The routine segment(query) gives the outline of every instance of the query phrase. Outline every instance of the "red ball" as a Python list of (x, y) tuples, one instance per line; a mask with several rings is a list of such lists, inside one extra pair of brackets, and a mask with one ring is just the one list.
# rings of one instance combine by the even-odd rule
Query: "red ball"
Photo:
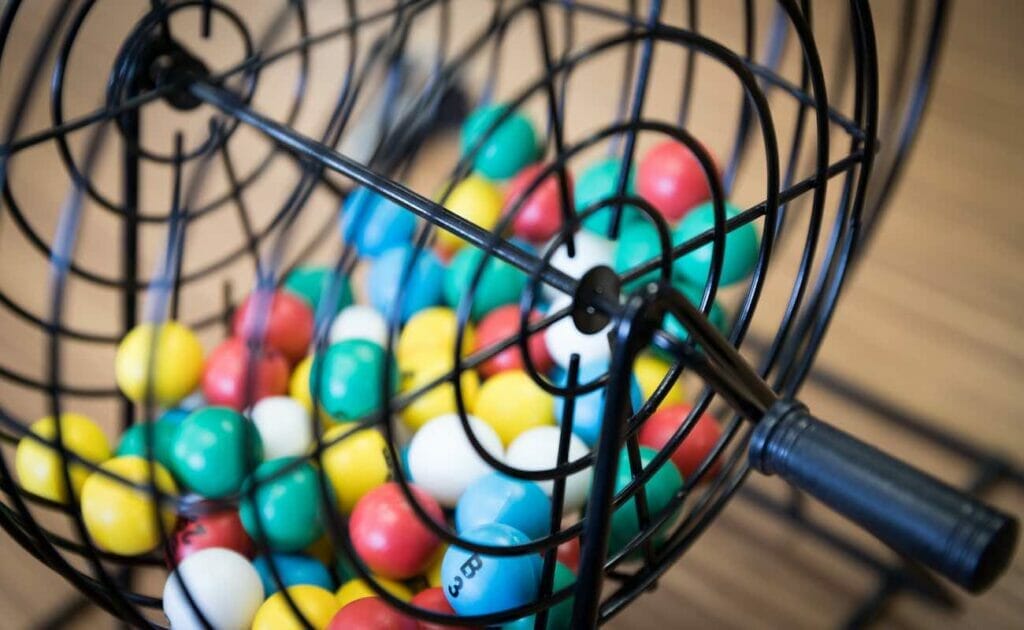
[(366, 597), (351, 602), (339, 610), (330, 621), (326, 630), (417, 630), (417, 624), (415, 620), (402, 614), (390, 606), (382, 599), (378, 597)]
[[(441, 614), (456, 615), (448, 602), (441, 587), (431, 587), (420, 592), (410, 600), (410, 604), (422, 609)], [(464, 628), (461, 626), (454, 626), (431, 623), (423, 620), (417, 620), (416, 630), (445, 630), (457, 628)]]
[(580, 538), (574, 537), (560, 544), (557, 548), (557, 560), (563, 564), (573, 572), (577, 574), (579, 566), (581, 549)]
[(203, 394), (209, 404), (227, 406), (239, 411), (263, 398), (283, 394), (288, 390), (289, 371), (288, 364), (283, 355), (274, 350), (266, 349), (258, 359), (253, 369), (254, 384), (251, 399), (247, 400), (246, 383), (250, 353), (244, 341), (237, 338), (230, 338), (219, 345), (210, 355), (205, 366), (202, 381)]
[[(713, 449), (721, 436), (721, 430), (715, 418), (706, 412), (697, 421), (695, 425), (687, 436), (671, 455), (671, 459), (685, 478), (690, 478)], [(638, 437), (640, 445), (656, 449), (662, 449), (684, 421), (691, 410), (690, 406), (681, 404), (662, 408), (650, 417), (641, 428)], [(712, 478), (717, 474), (721, 466), (721, 458), (717, 458), (711, 465), (705, 478)]]
[(251, 309), (250, 306), (255, 299), (255, 294), (248, 296), (235, 312), (233, 322), (233, 336), (247, 340), (259, 323), (265, 325), (264, 344), (280, 352), (292, 363), (299, 361), (307, 354), (314, 334), (314, 314), (311, 308), (300, 298), (284, 291), (275, 291), (263, 309), (269, 308), (269, 313)]
[[(391, 579), (401, 580), (422, 574), (432, 562), (441, 541), (421, 520), (407, 500), (400, 486), (393, 481), (377, 487), (366, 494), (357, 502), (349, 521), (349, 533), (356, 552), (375, 574)], [(444, 515), (438, 502), (424, 491), (409, 485), (417, 502), (428, 515), (438, 524), (444, 525)]]
[(176, 565), (193, 553), (204, 549), (216, 547), (230, 549), (251, 559), (255, 554), (255, 545), (242, 526), (237, 510), (226, 510), (198, 516), (195, 520), (184, 521), (174, 536), (173, 549), (174, 560)]
[(674, 140), (667, 140), (651, 148), (639, 163), (637, 175), (637, 189), (640, 195), (651, 204), (670, 222), (677, 222), (691, 209), (710, 198), (710, 189), (707, 178), (696, 156), (684, 145)]
[[(529, 197), (518, 209), (512, 223), (512, 230), (515, 235), (533, 243), (544, 243), (558, 232), (562, 223), (560, 182), (558, 172), (554, 171), (541, 182)], [(523, 168), (511, 181), (506, 188), (505, 201), (505, 212), (511, 211), (511, 206), (532, 184), (546, 166), (538, 163)], [(566, 171), (569, 199), (573, 195), (571, 174)]]
[[(514, 304), (500, 307), (487, 314), (478, 325), (476, 332), (476, 345), (474, 352), (490, 346), (520, 333), (519, 306)], [(486, 378), (503, 371), (518, 369), (524, 369), (524, 360), (518, 344), (507, 348), (482, 364), (478, 368), (481, 375)], [(545, 373), (553, 366), (542, 331), (530, 335), (527, 345), (528, 350), (534, 366), (539, 372)], [(530, 315), (529, 321), (535, 322), (541, 319), (540, 313), (534, 310)]]

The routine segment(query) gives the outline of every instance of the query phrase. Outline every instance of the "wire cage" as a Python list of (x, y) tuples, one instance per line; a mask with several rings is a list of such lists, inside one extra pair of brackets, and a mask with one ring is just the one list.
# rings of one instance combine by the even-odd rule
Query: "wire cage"
[[(970, 591), (983, 589), (1002, 571), (1016, 541), (1016, 521), (811, 418), (794, 400), (822, 342), (845, 278), (880, 216), (925, 109), (948, 6), (909, 0), (880, 8), (861, 2), (733, 2), (727, 11), (693, 1), (637, 2), (395, 0), (394, 2), (8, 1), (0, 17), (4, 497), (0, 523), (26, 549), (106, 610), (132, 626), (164, 626), (160, 586), (184, 603), (185, 626), (219, 627), (219, 612), (181, 569), (182, 530), (210, 513), (234, 512), (288, 476), (309, 472), (315, 491), (307, 530), (323, 529), (317, 542), (333, 583), (360, 578), (371, 593), (402, 614), (435, 624), (592, 627), (613, 618), (691, 547), (752, 470), (779, 475)], [(248, 415), (266, 392), (277, 294), (309, 264), (323, 265), (308, 335), (285, 370), (311, 404), (306, 454), (268, 472), (251, 456), (238, 464), (247, 482), (226, 492), (197, 492), (177, 474), (165, 485), (158, 472), (165, 417), (206, 408), (203, 398), (162, 395), (160, 371), (181, 349), (165, 350), (159, 334), (141, 341), (145, 376), (134, 395), (116, 384), (115, 365), (130, 331), (182, 322), (210, 348), (234, 336), (238, 357), (230, 400)], [(483, 564), (538, 557), (529, 596), (479, 613), (453, 615), (394, 594), (352, 542), (352, 512), (337, 509), (346, 481), (336, 483), (326, 460), (333, 450), (372, 430), (382, 437), (388, 484), (431, 538), (465, 552), (464, 564), (441, 576), (449, 604)], [(407, 411), (440, 391), (456, 432), (448, 435), (505, 478), (548, 485), (543, 533), (504, 543), (466, 538), (414, 488), (424, 477), (406, 449), (420, 428)], [(514, 415), (535, 391), (556, 408), (544, 467), (522, 468), (479, 435), (477, 378), (498, 357), (517, 353), (527, 383), (504, 402)], [(360, 373), (358, 411), (338, 411), (330, 373), (338, 302), (373, 302), (385, 326), (379, 334), (378, 369)], [(706, 186), (707, 224), (679, 239), (679, 218), (631, 181), (645, 155), (665, 142), (684, 149)], [(144, 497), (158, 542), (133, 555), (101, 542), (75, 489), (78, 475)], [(459, 199), (467, 182), (506, 180), (513, 172), (481, 177), (481, 161), (499, 136), (518, 120), (534, 121), (537, 165), (501, 203), (501, 216), (480, 217), (481, 200)], [(83, 454), (62, 414), (87, 411), (112, 436), (134, 429), (146, 467), (136, 476)], [(258, 509), (245, 525), (294, 627), (324, 625), (292, 589)], [(426, 305), (451, 308), (446, 324), (420, 332), (448, 342), (417, 374), (401, 356), (406, 324)], [(515, 309), (514, 327), (482, 346), (472, 341), (496, 264), (516, 278), (503, 305)], [(718, 433), (666, 498), (650, 494), (661, 473), (710, 411), (722, 421)], [(693, 393), (688, 410), (656, 449), (643, 452), (640, 432), (682, 384)], [(52, 497), (27, 485), (14, 455), (27, 442), (45, 449), (57, 491)], [(516, 221), (542, 192), (554, 202), (553, 229), (532, 240)], [(748, 231), (757, 247), (737, 278), (725, 254), (735, 234)], [(586, 198), (580, 185), (589, 164), (612, 161), (603, 194)], [(560, 554), (578, 544), (579, 569), (569, 584), (555, 584)], [(462, 264), (461, 284), (423, 300), (423, 287)], [(708, 254), (698, 282), (681, 283), (678, 261)], [(873, 9), (897, 23), (894, 44), (878, 45)], [(645, 228), (650, 249), (623, 262), (615, 257)], [(589, 478), (585, 502), (565, 507), (572, 480)], [(588, 413), (594, 433), (581, 455), (570, 448)], [(384, 253), (370, 239), (401, 248), (401, 255), (382, 273)], [(637, 387), (638, 363), (656, 360), (656, 378)], [(538, 365), (534, 340), (548, 345), (558, 369)], [(609, 544), (617, 518), (633, 522)], [(817, 43), (824, 31), (838, 42), (833, 51)], [(32, 422), (57, 417), (46, 434)], [(205, 472), (211, 479), (231, 475), (226, 467)], [(444, 453), (434, 454), (433, 468), (445, 468)]]

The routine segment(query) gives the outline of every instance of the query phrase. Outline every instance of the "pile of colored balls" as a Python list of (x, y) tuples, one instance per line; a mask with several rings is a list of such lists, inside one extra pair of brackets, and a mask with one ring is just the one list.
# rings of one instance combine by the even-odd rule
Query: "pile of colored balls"
[[(566, 297), (539, 290), (534, 312), (520, 314), (520, 297), (530, 284), (525, 273), (442, 232), (424, 249), (410, 245), (419, 227), (413, 215), (376, 192), (361, 187), (348, 196), (340, 216), (341, 239), (356, 250), (366, 270), (360, 285), (324, 266), (292, 269), (277, 288), (257, 289), (235, 310), (230, 337), (207, 353), (191, 329), (175, 321), (141, 324), (123, 338), (116, 354), (116, 382), (127, 399), (161, 412), (123, 432), (114, 449), (95, 421), (72, 411), (37, 421), (16, 448), (16, 470), (23, 490), (47, 502), (78, 503), (91, 544), (115, 557), (163, 553), (170, 569), (163, 593), (163, 608), (174, 628), (301, 628), (292, 605), (316, 628), (427, 628), (392, 605), (393, 600), (436, 613), (465, 616), (498, 613), (538, 601), (544, 559), (541, 552), (492, 556), (443, 542), (445, 529), (477, 545), (526, 546), (580, 520), (591, 487), (589, 467), (567, 477), (558, 507), (553, 505), (554, 481), (528, 481), (497, 470), (495, 462), (520, 471), (550, 470), (559, 464), (560, 423), (570, 417), (560, 390), (573, 354), (579, 356), (579, 382), (589, 382), (607, 372), (610, 351), (605, 330), (585, 335), (567, 317), (495, 353), (494, 348), (520, 333), (523, 320), (533, 323), (568, 304)], [(522, 247), (546, 250), (553, 265), (577, 277), (598, 264), (623, 272), (660, 255), (661, 243), (653, 223), (633, 206), (623, 206), (618, 240), (606, 238), (622, 171), (618, 159), (600, 160), (572, 179), (537, 161), (541, 153), (534, 127), (525, 116), (502, 106), (485, 106), (473, 114), (463, 128), (463, 152), (475, 170), (440, 200), (445, 207), (483, 227), (503, 230)], [(642, 488), (652, 516), (676, 508), (685, 481), (715, 476), (722, 433), (717, 421), (705, 413), (678, 438), (691, 409), (677, 379), (637, 434), (644, 467), (670, 442), (678, 446)], [(639, 196), (670, 224), (676, 245), (703, 233), (716, 224), (704, 170), (689, 148), (672, 139), (650, 149), (626, 178), (626, 196)], [(574, 399), (567, 461), (577, 461), (595, 447), (601, 428), (605, 393), (600, 388)], [(759, 254), (758, 234), (750, 223), (728, 232), (718, 285), (737, 283), (751, 274)], [(692, 302), (698, 302), (711, 267), (710, 242), (673, 262), (672, 279)], [(666, 357), (647, 351), (633, 369), (633, 411), (645, 405), (673, 369)], [(612, 514), (611, 552), (637, 546), (641, 528), (633, 498)], [(553, 571), (554, 592), (571, 588), (580, 555), (578, 537), (559, 545)], [(580, 213), (593, 208), (574, 235), (574, 256), (561, 239), (564, 192)], [(573, 599), (566, 598), (547, 612), (547, 628), (569, 628)], [(621, 492), (635, 477), (624, 449), (616, 485)], [(329, 322), (319, 352), (312, 351), (319, 321)], [(724, 312), (716, 304), (709, 315), (717, 327), (726, 328)], [(506, 627), (533, 628), (535, 617), (529, 614)], [(686, 335), (678, 323), (665, 322), (672, 334)]]

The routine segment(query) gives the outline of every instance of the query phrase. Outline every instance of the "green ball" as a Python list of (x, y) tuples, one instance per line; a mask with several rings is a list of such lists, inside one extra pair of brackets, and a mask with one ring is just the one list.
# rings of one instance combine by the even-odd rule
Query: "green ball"
[[(753, 224), (747, 223), (727, 233), (725, 240), (719, 286), (728, 286), (744, 279), (751, 273), (755, 266), (759, 255), (759, 238), (757, 230)], [(676, 260), (674, 266), (674, 273), (683, 283), (701, 286), (706, 283), (710, 272), (714, 243), (708, 243)], [(714, 228), (714, 208), (712, 202), (707, 202), (689, 211), (677, 227), (673, 236), (674, 246), (681, 244)], [(726, 221), (742, 212), (735, 206), (726, 202), (725, 209)]]
[[(296, 463), (297, 458), (285, 457), (263, 462), (243, 485), (240, 506), (240, 517), (243, 527), (253, 540), (262, 541), (274, 551), (295, 552), (303, 550), (320, 538), (324, 530), (325, 516), (318, 486), (317, 471), (307, 462)], [(257, 526), (257, 513), (262, 532)], [(280, 472), (289, 466), (288, 472)]]
[[(325, 266), (301, 266), (291, 271), (286, 278), (283, 286), (284, 290), (301, 298), (309, 305), (315, 314), (318, 310), (323, 296), (332, 280), (333, 271)], [(336, 302), (331, 312), (332, 316), (353, 303), (353, 295), (349, 278), (343, 276), (337, 279), (339, 284)]]
[[(614, 263), (614, 269), (620, 275), (641, 264), (656, 259), (660, 259), (663, 252), (657, 230), (654, 225), (646, 221), (640, 221), (625, 225), (620, 233)], [(659, 267), (625, 284), (623, 288), (627, 292), (631, 292), (648, 282), (655, 281), (662, 277)]]
[[(536, 160), (539, 153), (535, 131), (529, 119), (518, 111), (513, 113), (488, 135), (476, 154), (474, 161), (475, 169), (490, 179), (501, 180), (512, 177), (524, 167)], [(503, 103), (480, 107), (469, 116), (463, 125), (461, 139), (461, 150), (464, 155), (474, 148), (488, 130), (509, 107)]]
[[(380, 384), (385, 370), (385, 350), (378, 345), (365, 339), (347, 339), (331, 345), (323, 354), (315, 356), (310, 375), (310, 392), (316, 391), (315, 381), (319, 375), (319, 394), (321, 406), (333, 417), (340, 420), (357, 420), (380, 410), (386, 401), (382, 399)], [(399, 375), (397, 367), (393, 359), (387, 367), (391, 372), (391, 395), (396, 394), (399, 383)]]
[(191, 491), (208, 498), (219, 498), (231, 495), (238, 491), (249, 474), (262, 461), (263, 449), (258, 431), (252, 423), (239, 413), (227, 407), (204, 407), (190, 413), (177, 429), (170, 458), (170, 469), (178, 481)]
[[(170, 471), (173, 459), (173, 450), (179, 425), (171, 420), (158, 420), (152, 424), (152, 450), (154, 459)], [(147, 423), (139, 423), (130, 427), (122, 436), (116, 452), (117, 457), (128, 456), (135, 456), (146, 458), (148, 453), (147, 442)]]
[[(683, 486), (683, 477), (669, 458), (651, 477), (641, 491), (646, 493), (648, 513), (652, 519), (671, 504), (676, 492)], [(616, 553), (625, 547), (629, 541), (640, 533), (640, 523), (637, 515), (636, 494), (612, 514), (609, 553)], [(620, 456), (616, 479), (616, 493), (621, 492), (633, 480), (627, 449), (622, 449)], [(639, 447), (641, 461), (645, 469), (657, 454), (656, 450), (646, 447)], [(668, 521), (662, 532), (658, 532), (652, 539), (656, 546), (663, 540), (663, 534), (672, 521)], [(636, 550), (642, 554), (642, 546)]]
[[(578, 178), (574, 190), (574, 204), (577, 212), (582, 212), (608, 199), (616, 196), (622, 161), (618, 158), (606, 158), (589, 166)], [(614, 206), (608, 205), (588, 216), (583, 222), (584, 227), (595, 233), (603, 236), (607, 235), (613, 215)], [(644, 213), (633, 205), (623, 206), (620, 227), (645, 220)], [(627, 181), (625, 195), (635, 195), (635, 172), (631, 169)]]
[[(571, 627), (571, 621), (575, 596), (571, 596), (549, 609), (546, 626), (546, 630), (560, 630)], [(553, 578), (552, 594), (568, 587), (576, 582), (576, 575), (561, 562), (556, 562)], [(536, 623), (535, 615), (530, 615), (502, 626), (502, 630), (534, 630)]]
[[(485, 268), (474, 293), (470, 317), (475, 321), (480, 319), (493, 310), (507, 304), (517, 303), (527, 282), (527, 276), (508, 263), (495, 257), (490, 257), (485, 264)], [(462, 248), (452, 260), (446, 273), (444, 285), (444, 296), (447, 304), (456, 309), (464, 294), (468, 291), (471, 281), (482, 261), (485, 253), (475, 248)]]

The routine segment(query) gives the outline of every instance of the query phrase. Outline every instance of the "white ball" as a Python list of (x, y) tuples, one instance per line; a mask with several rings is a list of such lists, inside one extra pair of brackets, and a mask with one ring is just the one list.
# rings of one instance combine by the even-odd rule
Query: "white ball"
[[(525, 471), (548, 470), (556, 467), (560, 434), (560, 427), (545, 426), (531, 429), (521, 434), (510, 444), (506, 456), (506, 463), (514, 468)], [(563, 513), (569, 513), (580, 509), (586, 501), (591, 484), (592, 468), (588, 467), (569, 476), (566, 481)], [(576, 461), (587, 454), (589, 450), (585, 443), (574, 434), (570, 434), (568, 462)], [(553, 480), (536, 481), (549, 497), (553, 494)]]
[(329, 333), (329, 343), (333, 344), (346, 339), (364, 339), (377, 344), (382, 347), (386, 346), (388, 326), (385, 318), (374, 308), (364, 305), (351, 305), (340, 311), (333, 321)]
[[(567, 369), (572, 353), (580, 354), (580, 365), (599, 364), (607, 365), (611, 357), (611, 346), (608, 339), (608, 334), (612, 326), (611, 322), (598, 332), (586, 335), (577, 328), (571, 316), (566, 316), (547, 327), (544, 336), (545, 343), (552, 360), (563, 369)], [(554, 312), (569, 306), (572, 301), (567, 295), (552, 302), (549, 312)]]
[(312, 446), (314, 439), (311, 416), (304, 406), (295, 399), (285, 396), (275, 396), (262, 399), (250, 409), (249, 414), (259, 433), (263, 445), (264, 461), (282, 457), (306, 455)]
[[(585, 273), (594, 267), (601, 265), (613, 267), (615, 258), (615, 243), (607, 239), (585, 230), (580, 230), (574, 235), (575, 257), (569, 257), (566, 244), (562, 243), (552, 255), (549, 264), (553, 267), (567, 274), (576, 279), (582, 278)], [(542, 284), (543, 288), (542, 295), (551, 302), (560, 297), (567, 297), (564, 293), (546, 284)]]
[[(411, 477), (416, 485), (424, 490), (445, 506), (454, 507), (462, 494), (475, 480), (494, 471), (478, 454), (464, 431), (458, 414), (452, 413), (439, 416), (429, 421), (416, 432), (411, 441), (408, 452), (408, 463)], [(477, 440), (486, 451), (500, 461), (503, 457), (502, 442), (493, 428), (471, 414), (468, 418), (470, 427)]]
[[(234, 551), (222, 548), (207, 548), (187, 556), (175, 570), (187, 589), (196, 607), (211, 626), (220, 630), (246, 629), (250, 627), (253, 619), (264, 598), (264, 590), (258, 572), (246, 558)], [(175, 630), (202, 630), (205, 626), (196, 614), (177, 577), (172, 573), (168, 577), (163, 590), (163, 610)]]

